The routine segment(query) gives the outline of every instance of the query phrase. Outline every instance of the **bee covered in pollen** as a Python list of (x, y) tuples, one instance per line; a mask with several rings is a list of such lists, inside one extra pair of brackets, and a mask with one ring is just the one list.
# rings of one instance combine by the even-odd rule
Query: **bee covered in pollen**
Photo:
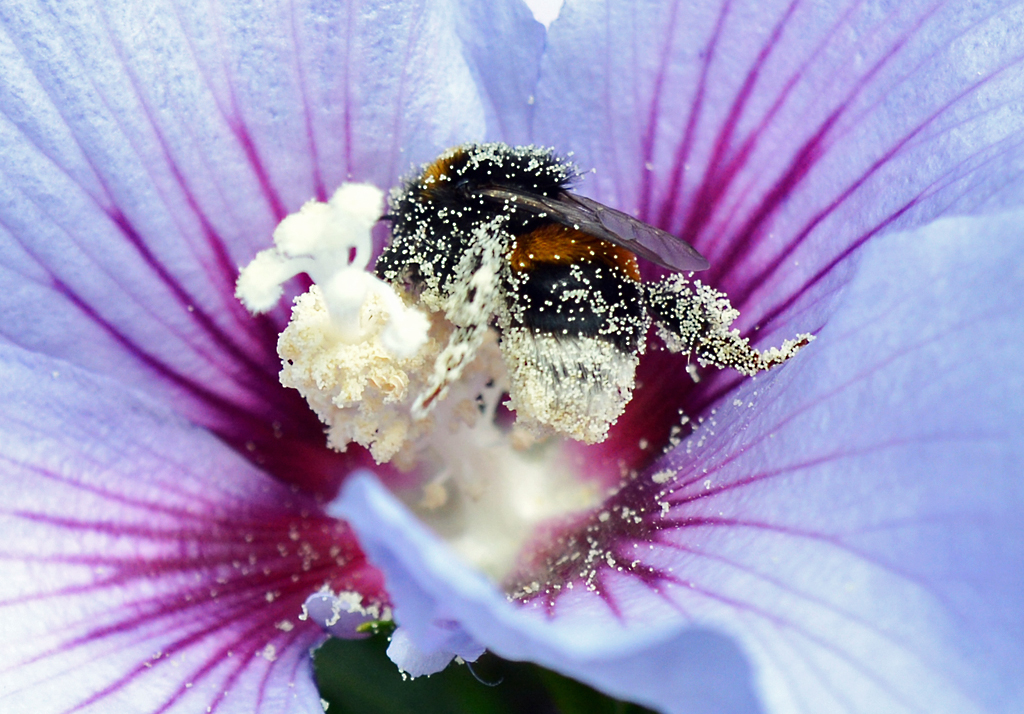
[[(670, 351), (694, 354), (698, 361), (750, 375), (786, 361), (813, 338), (804, 334), (762, 354), (730, 327), (738, 315), (724, 295), (698, 282), (691, 283), (682, 273), (707, 269), (709, 263), (686, 242), (621, 212), (567, 190), (578, 174), (574, 166), (546, 148), (489, 143), (464, 145), (447, 151), (392, 193), (387, 219), (392, 225), (392, 239), (375, 264), (376, 275), (429, 312), (442, 314), (453, 328), (426, 384), (411, 408), (414, 418), (423, 419), (469, 365), (489, 331), (494, 331), (508, 375), (508, 407), (516, 412), (518, 424), (536, 433), (556, 432), (592, 444), (603, 440), (632, 397), (637, 366), (652, 323)], [(676, 272), (665, 279), (642, 282), (636, 256)]]
[[(539, 524), (595, 508), (605, 495), (604, 474), (582, 474), (551, 435), (593, 444), (604, 440), (634, 394), (636, 368), (653, 324), (670, 351), (693, 354), (698, 361), (751, 374), (786, 360), (812, 338), (804, 334), (764, 353), (756, 351), (730, 326), (737, 316), (724, 295), (683, 275), (708, 265), (694, 249), (671, 235), (567, 190), (577, 171), (549, 149), (475, 143), (450, 150), (392, 191), (386, 213), (382, 190), (370, 184), (343, 183), (327, 201), (310, 200), (276, 226), (272, 243), (239, 272), (235, 295), (255, 314), (276, 308), (291, 277), (304, 272), (314, 284), (293, 300), (290, 318), (277, 340), (281, 385), (297, 390), (324, 424), (329, 447), (340, 452), (359, 444), (380, 465), (399, 498), (470, 562), (499, 581), (511, 573)], [(372, 231), (383, 215), (392, 227), (391, 241), (368, 272), (373, 252)], [(641, 281), (638, 255), (675, 272), (657, 281)], [(516, 413), (513, 427), (498, 409), (503, 403)]]

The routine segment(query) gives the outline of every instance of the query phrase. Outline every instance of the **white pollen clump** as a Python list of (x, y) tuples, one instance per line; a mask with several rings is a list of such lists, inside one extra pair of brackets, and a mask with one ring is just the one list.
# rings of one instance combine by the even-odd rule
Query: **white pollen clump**
[[(279, 377), (283, 385), (297, 389), (328, 429), (328, 446), (343, 452), (349, 442), (354, 442), (368, 449), (378, 463), (393, 461), (405, 445), (434, 430), (434, 415), (416, 419), (412, 414), (413, 403), (426, 388), (433, 372), (434, 361), (444, 346), (451, 328), (435, 317), (434, 337), (429, 337), (417, 352), (409, 356), (397, 357), (380, 340), (387, 312), (379, 295), (371, 293), (363, 304), (360, 318), (365, 338), (358, 342), (345, 342), (332, 328), (332, 321), (321, 290), (315, 285), (296, 299), (291, 320), (278, 339), (278, 353), (284, 363)], [(416, 455), (408, 454), (398, 461), (411, 465)]]
[(666, 469), (655, 473), (651, 476), (651, 480), (656, 484), (664, 484), (671, 480), (675, 476), (676, 472), (671, 469)]
[(422, 312), (406, 305), (394, 289), (365, 270), (373, 251), (371, 228), (380, 219), (383, 203), (383, 192), (370, 184), (343, 184), (326, 203), (310, 200), (297, 212), (286, 217), (273, 233), (274, 247), (260, 252), (251, 263), (241, 270), (236, 285), (236, 296), (253, 313), (266, 312), (275, 306), (283, 294), (282, 284), (300, 273), (306, 273), (319, 288), (324, 307), (330, 318), (330, 328), (336, 338), (349, 343), (356, 343), (366, 338), (363, 306), (372, 297), (376, 300), (374, 333), (381, 346), (398, 356), (412, 355), (425, 343), (429, 322)]

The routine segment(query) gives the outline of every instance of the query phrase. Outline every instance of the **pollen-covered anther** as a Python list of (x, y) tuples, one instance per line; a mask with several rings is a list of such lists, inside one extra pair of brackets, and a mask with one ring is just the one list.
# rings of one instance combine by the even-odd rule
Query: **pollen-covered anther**
[[(406, 440), (407, 425), (401, 420), (394, 420), (386, 427), (376, 413), (386, 405), (400, 402), (406, 393), (408, 382), (407, 370), (415, 367), (407, 363), (416, 359), (394, 359), (374, 338), (352, 343), (339, 339), (334, 329), (319, 286), (313, 286), (310, 291), (296, 299), (291, 321), (279, 338), (277, 351), (284, 362), (280, 377), (282, 384), (297, 389), (328, 428), (328, 442), (334, 448), (343, 451), (348, 442), (354, 441), (368, 447), (378, 461), (387, 461)], [(373, 298), (365, 304), (366, 322), (372, 322), (378, 302)]]
[[(283, 361), (280, 378), (283, 385), (297, 389), (328, 429), (328, 446), (342, 452), (351, 441), (366, 447), (378, 463), (393, 461), (400, 467), (413, 465), (418, 456), (415, 442), (435, 430), (435, 416), (463, 423), (478, 412), (462, 404), (470, 393), (460, 391), (441, 413), (415, 417), (413, 406), (430, 387), (438, 357), (449, 342), (453, 327), (437, 313), (433, 314), (433, 326), (425, 344), (413, 355), (398, 358), (380, 342), (385, 309), (377, 294), (371, 294), (362, 307), (361, 321), (365, 330), (365, 339), (352, 343), (340, 339), (334, 330), (319, 286), (313, 286), (310, 291), (296, 299), (291, 320), (279, 338), (278, 352)], [(491, 345), (494, 358), (487, 360), (487, 349), (463, 377), (468, 386), (494, 379), (490, 371), (498, 359), (496, 347)]]

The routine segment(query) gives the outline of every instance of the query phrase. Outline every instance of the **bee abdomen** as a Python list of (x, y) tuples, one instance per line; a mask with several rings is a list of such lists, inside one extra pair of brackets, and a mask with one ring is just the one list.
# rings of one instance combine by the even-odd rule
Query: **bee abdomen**
[(648, 323), (640, 284), (624, 276), (617, 270), (598, 263), (580, 262), (569, 265), (550, 263), (536, 263), (531, 271), (513, 274), (507, 290), (510, 316), (515, 324), (536, 332), (561, 337), (587, 337), (601, 339), (626, 352), (635, 352), (646, 332)]

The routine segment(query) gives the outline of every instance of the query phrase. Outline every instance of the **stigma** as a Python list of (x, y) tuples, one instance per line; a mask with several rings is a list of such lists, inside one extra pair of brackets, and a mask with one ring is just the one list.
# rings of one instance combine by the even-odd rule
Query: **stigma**
[(286, 217), (273, 233), (274, 247), (260, 252), (250, 264), (241, 269), (236, 285), (236, 297), (254, 314), (268, 312), (283, 296), (283, 283), (301, 273), (306, 273), (318, 288), (319, 306), (327, 319), (320, 327), (330, 333), (330, 340), (350, 345), (372, 342), (392, 354), (402, 356), (414, 355), (426, 341), (428, 321), (423, 313), (406, 305), (392, 288), (366, 271), (373, 249), (371, 228), (380, 220), (384, 193), (370, 184), (343, 184), (326, 203), (310, 200), (297, 212)]

